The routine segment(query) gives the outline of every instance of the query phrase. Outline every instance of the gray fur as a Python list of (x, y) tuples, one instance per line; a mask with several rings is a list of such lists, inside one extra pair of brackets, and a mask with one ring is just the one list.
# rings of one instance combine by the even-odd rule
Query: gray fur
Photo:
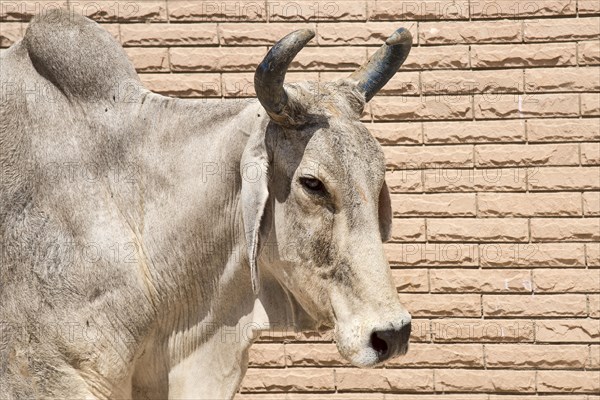
[[(384, 157), (379, 145), (359, 121), (365, 98), (350, 80), (326, 86), (308, 82), (285, 87), (305, 122), (297, 129), (274, 124), (258, 102), (182, 100), (155, 95), (143, 87), (120, 46), (95, 22), (61, 12), (35, 18), (21, 41), (3, 53), (0, 60), (2, 91), (0, 114), (0, 242), (2, 246), (0, 274), (0, 399), (232, 398), (246, 370), (249, 347), (262, 328), (293, 325), (298, 329), (334, 327), (341, 354), (357, 365), (370, 366), (380, 362), (368, 347), (369, 334), (376, 329), (399, 329), (410, 322), (410, 316), (399, 304), (381, 244), (391, 222), (388, 193), (384, 185)], [(308, 172), (326, 182), (331, 198), (313, 198), (299, 184), (298, 177)], [(252, 280), (248, 250), (254, 240), (259, 258)]]

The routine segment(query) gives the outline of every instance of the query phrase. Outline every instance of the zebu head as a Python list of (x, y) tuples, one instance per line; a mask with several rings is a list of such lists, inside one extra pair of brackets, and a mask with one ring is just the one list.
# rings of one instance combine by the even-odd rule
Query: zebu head
[[(270, 118), (265, 135), (249, 145), (241, 163), (260, 161), (266, 168), (259, 182), (244, 182), (242, 190), (243, 211), (254, 290), (259, 291), (258, 267), (273, 276), (317, 324), (334, 327), (338, 349), (343, 356), (357, 366), (371, 366), (407, 351), (411, 317), (399, 302), (382, 244), (390, 235), (392, 213), (389, 193), (384, 180), (385, 170), (384, 155), (379, 145), (360, 120), (365, 105), (394, 75), (409, 53), (412, 39), (408, 31), (399, 28), (369, 61), (346, 79), (326, 84), (312, 82), (284, 85), (285, 72), (295, 56), (315, 34), (309, 30), (297, 31), (285, 37), (273, 47), (256, 71), (255, 86), (258, 98)], [(268, 241), (276, 248), (269, 248), (270, 257), (261, 256), (261, 250)]]

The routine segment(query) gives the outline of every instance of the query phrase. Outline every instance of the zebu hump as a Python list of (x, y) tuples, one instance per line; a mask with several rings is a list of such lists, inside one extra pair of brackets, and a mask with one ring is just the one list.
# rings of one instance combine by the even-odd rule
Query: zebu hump
[(36, 16), (29, 25), (23, 40), (33, 64), (37, 71), (52, 83), (67, 96), (93, 100), (104, 99), (109, 100), (124, 85), (139, 81), (135, 70), (119, 43), (105, 30), (93, 21), (66, 10), (55, 9), (51, 12)]

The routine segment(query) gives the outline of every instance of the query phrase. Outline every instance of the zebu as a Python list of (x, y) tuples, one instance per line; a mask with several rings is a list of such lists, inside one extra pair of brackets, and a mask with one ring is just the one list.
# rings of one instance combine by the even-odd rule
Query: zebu
[[(0, 396), (8, 399), (43, 398), (105, 399), (110, 398), (233, 398), (245, 372), (250, 345), (264, 328), (293, 326), (300, 330), (333, 327), (340, 354), (358, 367), (373, 366), (407, 351), (411, 317), (399, 302), (382, 246), (390, 234), (392, 216), (382, 149), (359, 120), (366, 102), (394, 75), (410, 51), (412, 37), (404, 29), (397, 30), (368, 62), (347, 78), (326, 85), (314, 82), (283, 85), (285, 74), (294, 57), (315, 34), (309, 30), (295, 31), (277, 43), (256, 70), (255, 87), (259, 102), (183, 100), (156, 95), (143, 87), (119, 44), (95, 22), (63, 11), (34, 18), (22, 40), (3, 53), (1, 60), (2, 104), (0, 115), (0, 155), (2, 179), (0, 183), (0, 234), (3, 247), (0, 274), (0, 322), (3, 328), (0, 345)], [(82, 166), (94, 165), (94, 175), (81, 174)]]

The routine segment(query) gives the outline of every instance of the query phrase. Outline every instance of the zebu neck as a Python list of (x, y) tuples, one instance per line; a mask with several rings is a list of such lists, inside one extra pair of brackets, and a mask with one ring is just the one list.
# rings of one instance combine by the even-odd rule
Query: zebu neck
[[(151, 94), (146, 101), (151, 103), (146, 115), (154, 130), (145, 147), (144, 157), (149, 157), (156, 175), (170, 183), (161, 185), (171, 201), (166, 205), (175, 211), (171, 223), (167, 224), (159, 244), (165, 254), (180, 254), (186, 262), (179, 258), (164, 265), (172, 275), (175, 264), (179, 267), (179, 280), (173, 287), (185, 287), (195, 283), (182, 297), (196, 303), (194, 307), (198, 316), (208, 314), (217, 307), (214, 300), (224, 298), (228, 307), (235, 308), (240, 317), (251, 313), (256, 304), (251, 290), (243, 223), (241, 218), (240, 197), (241, 184), (240, 161), (249, 138), (254, 135), (262, 135), (267, 116), (256, 100), (221, 100), (215, 101), (170, 99)], [(268, 269), (262, 267), (263, 283), (259, 302), (267, 315), (259, 317), (262, 326), (272, 325), (289, 329), (299, 314), (298, 307), (278, 283), (268, 275)]]
[(166, 297), (173, 296), (187, 298), (201, 308), (214, 302), (224, 284), (223, 279), (229, 279), (244, 261), (244, 239), (240, 205), (240, 160), (248, 138), (257, 125), (251, 118), (256, 114), (257, 103), (220, 100), (216, 101), (171, 99), (151, 94), (144, 99), (140, 112), (140, 121), (149, 128), (145, 136), (140, 138), (141, 149), (132, 161), (142, 172), (144, 194), (157, 208), (147, 207), (145, 215), (160, 223), (154, 226), (142, 220), (146, 235), (154, 239), (153, 245), (160, 253), (157, 257), (166, 258), (162, 267), (166, 275), (174, 280), (172, 287), (165, 283), (165, 288), (181, 288), (186, 293), (165, 293)]
[(198, 396), (197, 380), (189, 375), (202, 376), (201, 384), (216, 391), (202, 394), (211, 398), (228, 398), (235, 393), (248, 361), (247, 350), (259, 332), (273, 326), (286, 328), (293, 324), (293, 308), (281, 286), (264, 271), (259, 298), (252, 292), (240, 200), (241, 181), (240, 161), (249, 137), (262, 134), (258, 130), (265, 126), (266, 115), (257, 102), (221, 101), (215, 105), (202, 101), (184, 101), (149, 95), (140, 112), (141, 120), (146, 120), (151, 128), (137, 157), (144, 174), (144, 192), (152, 197), (153, 206), (147, 205), (145, 217), (160, 222), (158, 227), (147, 221), (142, 221), (152, 256), (161, 262), (155, 264), (162, 284), (159, 290), (164, 312), (151, 343), (164, 342), (166, 359), (154, 359), (156, 351), (148, 351), (140, 363), (144, 365), (162, 365), (169, 377), (171, 397), (182, 398), (191, 395)]

